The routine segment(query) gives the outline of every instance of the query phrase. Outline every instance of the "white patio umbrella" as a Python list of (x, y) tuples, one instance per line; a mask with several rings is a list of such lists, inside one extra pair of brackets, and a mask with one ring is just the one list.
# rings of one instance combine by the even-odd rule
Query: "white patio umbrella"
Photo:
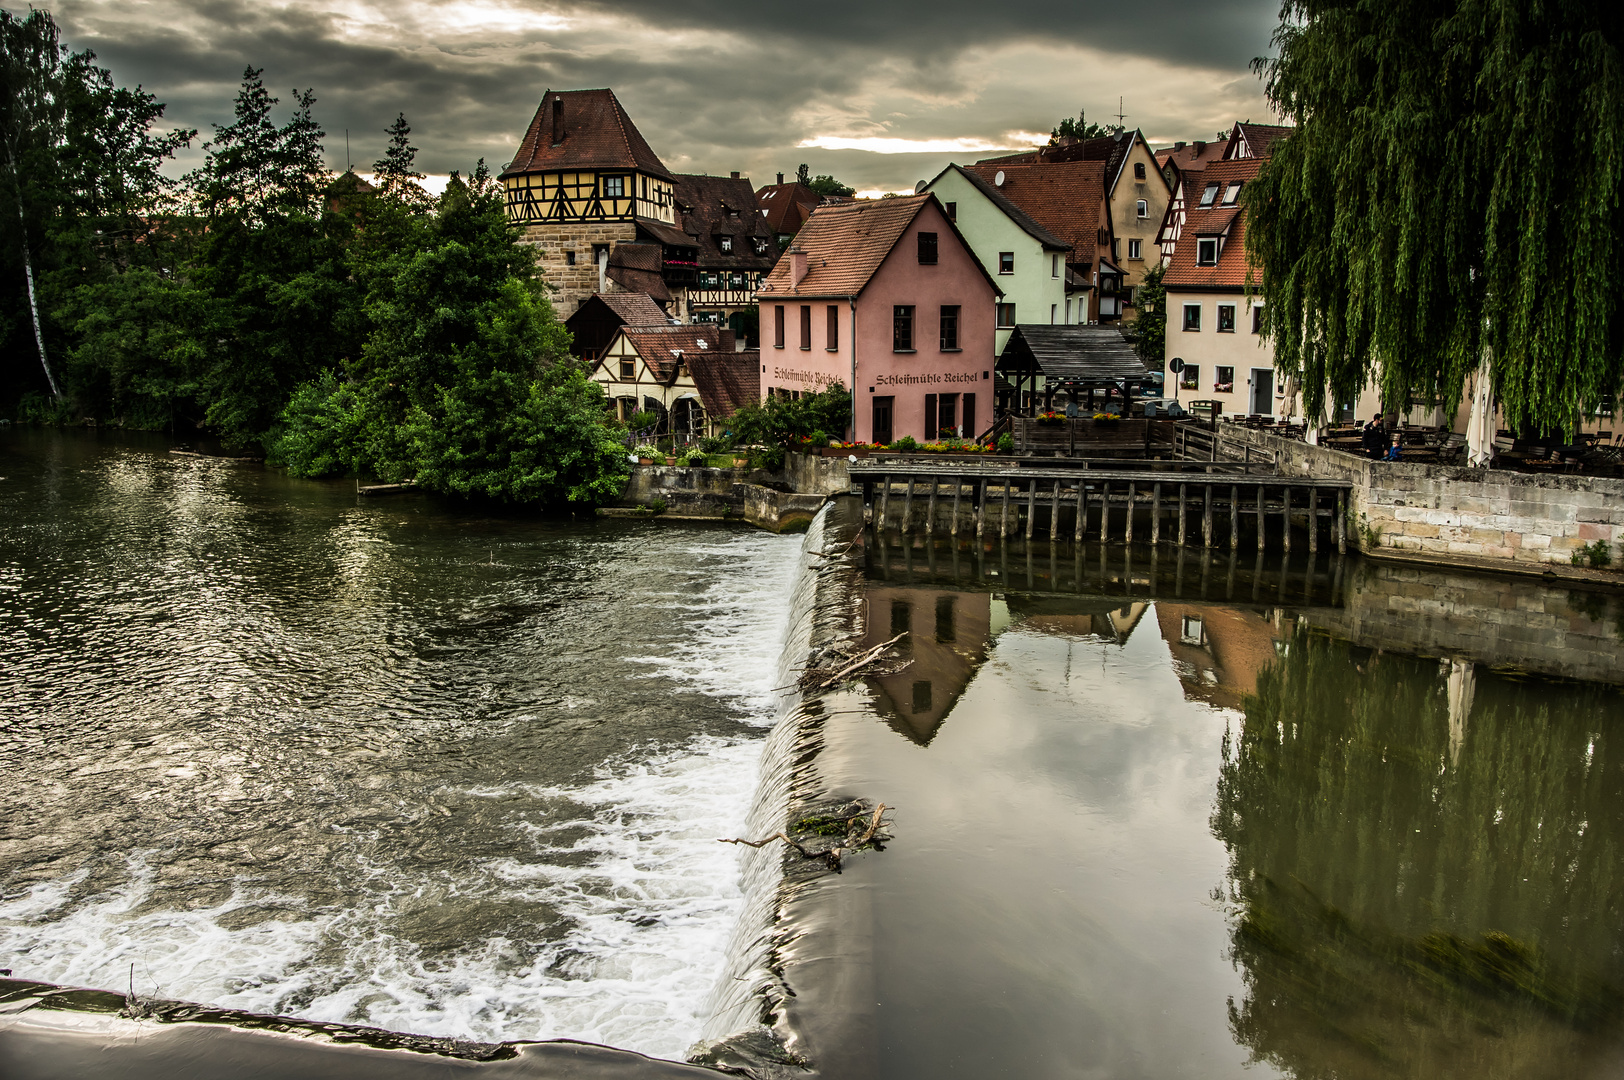
[(1466, 435), (1468, 463), (1471, 467), (1489, 467), (1494, 457), (1494, 440), (1495, 436), (1492, 371), (1489, 354), (1486, 349), (1478, 369), (1473, 378), (1473, 390)]

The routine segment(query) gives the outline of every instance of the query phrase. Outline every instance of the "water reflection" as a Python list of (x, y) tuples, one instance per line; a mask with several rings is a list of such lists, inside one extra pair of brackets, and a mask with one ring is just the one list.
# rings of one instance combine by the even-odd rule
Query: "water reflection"
[(837, 886), (873, 890), (878, 1054), (883, 1076), (1022, 1075), (1381, 1077), (1561, 1077), (1617, 1073), (1624, 1051), (1624, 874), (1619, 874), (1624, 770), (1608, 739), (1624, 718), (1618, 606), (1560, 588), (1331, 558), (1256, 561), (1200, 551), (869, 536), (868, 643), (909, 630), (915, 666), (870, 684), (882, 725), (830, 720), (843, 785), (895, 799), (906, 838)]
[(1231, 854), (1226, 897), (1235, 907), (1233, 951), (1249, 990), (1231, 1009), (1234, 1035), (1257, 1055), (1299, 1076), (1397, 1076), (1568, 1075), (1616, 1037), (1624, 975), (1624, 880), (1618, 873), (1624, 813), (1624, 767), (1611, 753), (1612, 730), (1624, 720), (1618, 692), (1587, 684), (1520, 681), (1454, 661), (1439, 662), (1380, 653), (1298, 631), (1259, 677), (1237, 738), (1226, 746), (1212, 826)]

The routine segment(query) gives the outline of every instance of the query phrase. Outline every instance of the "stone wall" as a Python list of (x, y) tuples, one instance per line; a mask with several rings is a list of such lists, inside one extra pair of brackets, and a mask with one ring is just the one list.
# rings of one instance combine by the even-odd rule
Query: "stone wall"
[(621, 500), (622, 508), (647, 507), (657, 502), (665, 504), (661, 515), (677, 519), (741, 520), (775, 532), (805, 528), (826, 500), (823, 493), (788, 493), (768, 484), (778, 482), (765, 470), (703, 468), (676, 466), (634, 466), (631, 477)]
[(794, 492), (824, 495), (842, 494), (851, 491), (848, 457), (827, 457), (819, 455), (790, 453), (786, 455), (785, 480)]
[(1446, 563), (1460, 557), (1505, 560), (1518, 563), (1568, 563), (1574, 550), (1599, 540), (1615, 546), (1624, 538), (1624, 480), (1617, 479), (1382, 462), (1222, 423), (1220, 458), (1239, 461), (1245, 445), (1272, 455), (1284, 474), (1348, 480), (1353, 484), (1353, 521), (1380, 531), (1380, 546), (1431, 557)]
[[(635, 242), (635, 225), (630, 222), (613, 222), (594, 225), (582, 223), (534, 224), (521, 228), (519, 242), (534, 246), (539, 252), (539, 266), (546, 281), (557, 290), (550, 296), (557, 316), (561, 321), (573, 314), (584, 299), (598, 291), (599, 273), (593, 259), (593, 245), (606, 244), (612, 250), (617, 244)], [(565, 253), (574, 251), (576, 259), (575, 265), (568, 265)], [(616, 291), (617, 287), (611, 284), (608, 291)]]

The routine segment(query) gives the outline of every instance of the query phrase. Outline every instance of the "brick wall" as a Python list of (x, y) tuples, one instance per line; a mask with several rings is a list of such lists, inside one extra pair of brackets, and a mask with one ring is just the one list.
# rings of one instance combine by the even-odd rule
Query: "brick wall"
[[(635, 226), (629, 222), (597, 224), (535, 224), (521, 228), (519, 242), (532, 245), (540, 251), (539, 267), (547, 283), (556, 290), (551, 295), (554, 310), (560, 320), (568, 318), (588, 296), (598, 291), (598, 270), (593, 261), (593, 245), (606, 243), (611, 249), (620, 242), (635, 242)], [(570, 250), (576, 253), (576, 265), (568, 265), (566, 255)], [(609, 292), (617, 288), (611, 284)]]
[(1381, 530), (1381, 546), (1437, 557), (1444, 563), (1457, 556), (1539, 563), (1568, 563), (1573, 550), (1599, 540), (1615, 546), (1624, 538), (1624, 480), (1617, 479), (1381, 462), (1223, 423), (1219, 428), (1224, 440), (1221, 457), (1239, 460), (1243, 444), (1269, 452), (1285, 474), (1348, 479), (1353, 485), (1353, 519)]

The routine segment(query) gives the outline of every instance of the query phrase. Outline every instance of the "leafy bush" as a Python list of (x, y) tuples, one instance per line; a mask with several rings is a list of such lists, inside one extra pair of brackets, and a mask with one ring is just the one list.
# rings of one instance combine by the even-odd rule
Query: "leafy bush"
[(999, 437), (997, 444), (997, 448), (998, 452), (1008, 454), (1014, 452), (1014, 441), (1011, 433), (1006, 432)]
[(1576, 566), (1586, 566), (1596, 569), (1608, 567), (1612, 561), (1612, 554), (1610, 545), (1605, 540), (1598, 540), (1589, 545), (1581, 547), (1571, 553), (1570, 562)]
[(626, 424), (630, 429), (636, 431), (641, 431), (655, 428), (658, 424), (658, 415), (651, 411), (641, 411), (632, 415)]
[(774, 446), (754, 450), (749, 457), (749, 467), (756, 469), (764, 469), (775, 472), (780, 471), (784, 468), (786, 451), (780, 446)]
[(335, 375), (328, 373), (319, 379), (299, 386), (283, 413), (281, 429), (275, 437), (267, 440), (268, 459), (271, 464), (285, 467), (292, 476), (310, 478), (359, 474), (365, 467), (367, 422), (363, 400), (352, 385), (339, 382)]
[(666, 500), (657, 498), (644, 504), (644, 508), (656, 515), (664, 512), (667, 508)]
[(701, 438), (696, 444), (700, 450), (708, 454), (714, 454), (722, 452), (730, 448), (730, 440), (719, 436)]
[(809, 439), (818, 438), (817, 445), (827, 445), (829, 431), (845, 432), (850, 419), (851, 396), (843, 386), (836, 384), (817, 394), (803, 395), (798, 401), (775, 396), (762, 405), (748, 405), (735, 412), (728, 422), (735, 444), (781, 447), (807, 443)]

